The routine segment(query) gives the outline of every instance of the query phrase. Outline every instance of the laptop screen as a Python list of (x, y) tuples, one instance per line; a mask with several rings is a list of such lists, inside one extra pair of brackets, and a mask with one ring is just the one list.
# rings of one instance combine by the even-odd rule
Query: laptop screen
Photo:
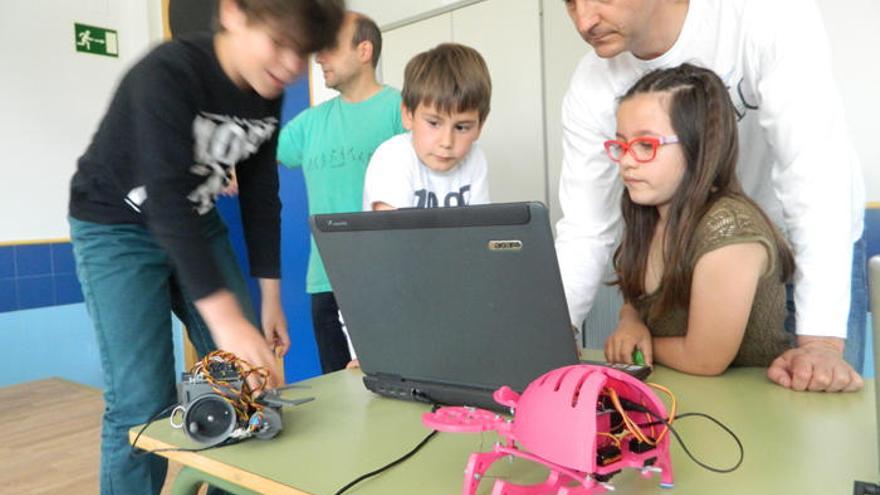
[(570, 325), (546, 208), (541, 203), (515, 203), (451, 208), (423, 209), (320, 215), (310, 218), (312, 231), (363, 370), (368, 376), (433, 384), (449, 389), (475, 389), (490, 393), (504, 384), (521, 391), (535, 378), (549, 370), (577, 362), (577, 349)]

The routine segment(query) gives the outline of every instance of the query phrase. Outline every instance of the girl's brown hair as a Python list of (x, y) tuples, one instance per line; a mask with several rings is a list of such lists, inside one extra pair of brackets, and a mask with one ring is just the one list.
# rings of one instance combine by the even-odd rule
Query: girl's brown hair
[[(655, 70), (645, 75), (632, 86), (622, 98), (622, 102), (640, 93), (667, 93), (670, 119), (686, 161), (683, 178), (670, 202), (667, 223), (662, 241), (664, 267), (660, 284), (663, 290), (655, 310), (655, 316), (676, 307), (688, 307), (693, 273), (688, 260), (692, 257), (694, 233), (699, 222), (717, 200), (723, 197), (735, 197), (752, 205), (770, 223), (759, 207), (744, 194), (736, 175), (736, 164), (738, 157), (738, 138), (736, 114), (725, 85), (714, 72), (687, 63), (675, 68)], [(625, 300), (632, 301), (645, 294), (644, 283), (652, 237), (660, 218), (656, 206), (635, 204), (624, 190), (621, 203), (624, 226), (623, 239), (613, 258), (617, 279), (613, 284), (619, 285)], [(772, 228), (785, 282), (795, 270), (792, 252), (777, 230)]]

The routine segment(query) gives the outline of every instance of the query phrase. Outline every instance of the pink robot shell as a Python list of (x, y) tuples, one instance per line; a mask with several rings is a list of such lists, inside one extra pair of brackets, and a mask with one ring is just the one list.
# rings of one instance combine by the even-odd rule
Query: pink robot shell
[[(532, 494), (583, 495), (601, 493), (612, 488), (606, 481), (623, 468), (639, 468), (645, 477), (660, 471), (662, 486), (672, 486), (672, 474), (669, 456), (669, 436), (653, 427), (645, 434), (638, 425), (646, 425), (668, 417), (665, 406), (646, 384), (624, 373), (607, 367), (587, 365), (574, 365), (553, 370), (534, 380), (520, 396), (507, 387), (500, 388), (493, 396), (498, 403), (510, 407), (514, 414), (513, 420), (509, 420), (485, 410), (455, 407), (442, 409), (423, 415), (423, 423), (430, 428), (446, 432), (465, 432), (496, 431), (503, 440), (492, 451), (471, 454), (466, 471), (462, 495), (474, 494), (484, 474), (496, 460), (509, 455), (534, 461), (551, 469), (547, 480), (537, 485), (520, 486), (498, 479), (494, 485), (493, 495), (509, 493)], [(639, 430), (631, 435), (625, 428)], [(620, 409), (622, 404), (630, 405), (628, 410)]]

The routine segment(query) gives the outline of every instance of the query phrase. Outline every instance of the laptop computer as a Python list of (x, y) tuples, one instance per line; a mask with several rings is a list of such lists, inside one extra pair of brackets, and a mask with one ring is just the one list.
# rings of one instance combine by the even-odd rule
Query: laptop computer
[(578, 363), (578, 350), (571, 329), (546, 207), (538, 202), (429, 209), (404, 209), (393, 211), (316, 215), (309, 218), (312, 231), (365, 376), (364, 383), (371, 391), (389, 397), (455, 405), (465, 405), (501, 409), (490, 395), (504, 384), (520, 392), (534, 379), (552, 369)]

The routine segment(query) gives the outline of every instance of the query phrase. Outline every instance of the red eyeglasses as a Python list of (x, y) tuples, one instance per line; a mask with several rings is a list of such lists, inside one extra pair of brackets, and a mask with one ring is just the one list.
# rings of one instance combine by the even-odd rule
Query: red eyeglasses
[(641, 136), (633, 139), (627, 142), (620, 140), (608, 140), (604, 142), (604, 147), (607, 154), (612, 161), (620, 162), (628, 151), (638, 163), (644, 163), (652, 161), (656, 156), (657, 151), (660, 146), (677, 143), (679, 142), (677, 136), (662, 136), (658, 137), (648, 136)]

